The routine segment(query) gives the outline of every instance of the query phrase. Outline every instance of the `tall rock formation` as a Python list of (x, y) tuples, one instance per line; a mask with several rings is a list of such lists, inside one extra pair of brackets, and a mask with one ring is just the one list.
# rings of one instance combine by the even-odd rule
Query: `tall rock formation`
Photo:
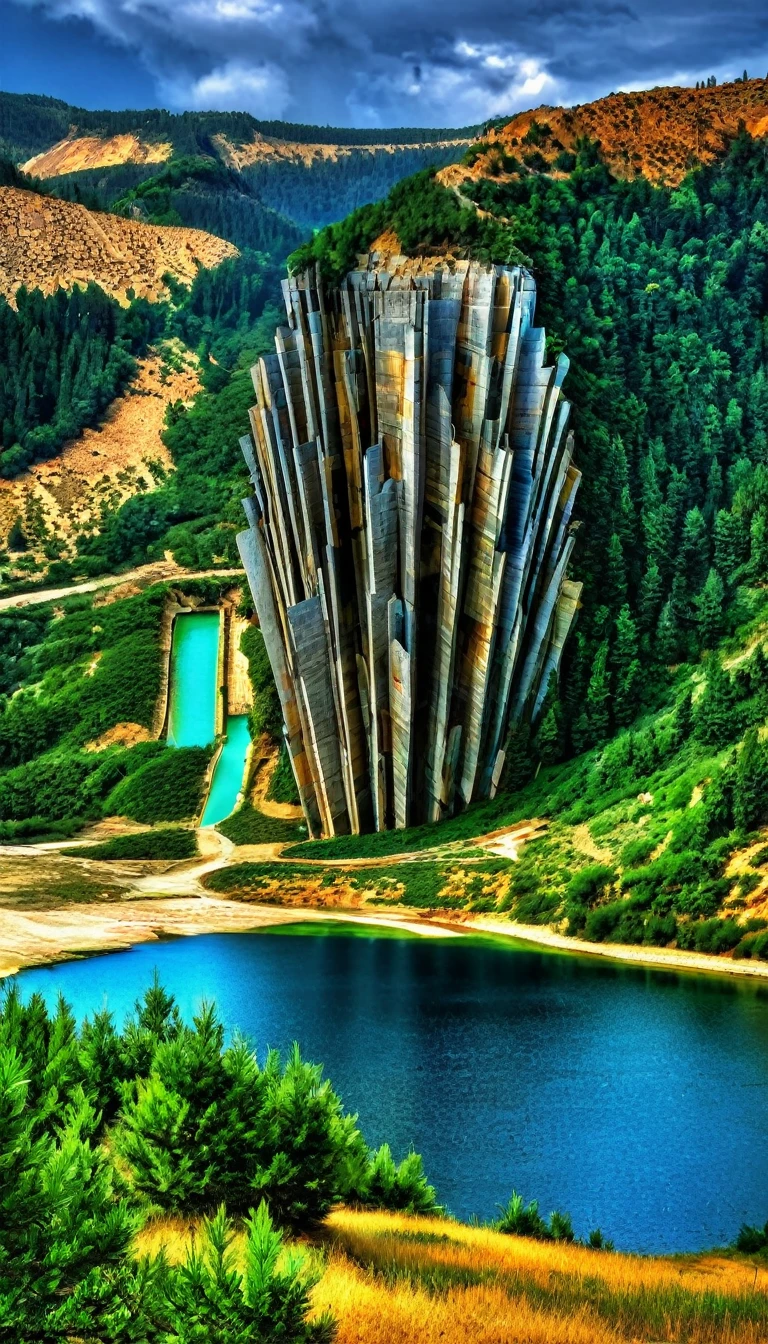
[(544, 330), (534, 327), (535, 282), (526, 270), (471, 262), (383, 258), (374, 253), (332, 290), (312, 271), (283, 282), (289, 324), (277, 330), (275, 354), (262, 358), (252, 371), (258, 404), (251, 413), (252, 434), (241, 441), (255, 493), (244, 503), (250, 526), (237, 538), (283, 707), (286, 741), (311, 834), (345, 834), (435, 820), (497, 790), (509, 723), (539, 709), (578, 605), (580, 587), (564, 577), (573, 542), (572, 511), (580, 476), (572, 461), (569, 409), (561, 390), (569, 361), (546, 365)]

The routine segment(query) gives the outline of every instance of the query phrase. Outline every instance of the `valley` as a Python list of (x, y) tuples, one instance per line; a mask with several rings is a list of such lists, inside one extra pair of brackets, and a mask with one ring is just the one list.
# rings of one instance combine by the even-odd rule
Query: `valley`
[[(768, 1329), (765, 1108), (768, 1079), (768, 80), (741, 77), (625, 91), (568, 106), (541, 105), (461, 127), (315, 126), (229, 111), (99, 110), (37, 95), (0, 92), (0, 1252), (0, 1339), (125, 1344), (498, 1344), (759, 1344)], [(494, 45), (452, 47), (456, 81), (465, 61), (512, 78)], [(224, 6), (233, 28), (252, 22), (249, 6)], [(410, 56), (409, 89), (435, 82)], [(530, 102), (557, 86), (541, 68)]]

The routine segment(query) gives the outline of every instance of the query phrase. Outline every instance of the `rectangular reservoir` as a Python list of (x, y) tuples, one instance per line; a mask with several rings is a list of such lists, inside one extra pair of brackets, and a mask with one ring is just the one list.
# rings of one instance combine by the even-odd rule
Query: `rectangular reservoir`
[(167, 740), (169, 744), (178, 747), (206, 746), (214, 741), (216, 734), (216, 722), (220, 628), (220, 612), (183, 613), (175, 617), (171, 652), (169, 709)]

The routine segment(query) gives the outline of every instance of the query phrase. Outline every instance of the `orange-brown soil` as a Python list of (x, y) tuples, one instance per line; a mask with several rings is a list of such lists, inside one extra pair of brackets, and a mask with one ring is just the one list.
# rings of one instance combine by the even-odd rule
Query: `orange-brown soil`
[(32, 158), (23, 165), (24, 171), (42, 179), (84, 170), (106, 168), (130, 163), (137, 164), (160, 164), (172, 156), (171, 142), (151, 143), (142, 142), (135, 134), (124, 134), (106, 138), (95, 136), (69, 136), (41, 154)]
[(105, 213), (89, 211), (80, 205), (11, 187), (0, 189), (0, 293), (11, 299), (22, 285), (49, 293), (62, 286), (86, 285), (92, 281), (123, 301), (130, 290), (155, 302), (168, 294), (163, 278), (168, 272), (187, 284), (192, 282), (201, 267), (213, 267), (238, 252), (232, 244), (200, 230), (150, 225)]
[[(519, 159), (537, 150), (550, 165), (562, 149), (573, 150), (581, 136), (600, 142), (605, 160), (613, 173), (622, 179), (642, 174), (654, 182), (676, 185), (693, 166), (712, 162), (735, 134), (741, 120), (754, 137), (768, 134), (768, 80), (753, 79), (743, 83), (729, 83), (713, 88), (664, 87), (646, 91), (612, 94), (595, 102), (570, 108), (543, 106), (518, 114), (499, 130), (490, 132), (486, 138), (491, 148), (470, 168), (457, 164), (441, 169), (440, 178), (447, 185), (457, 186), (469, 177), (475, 180), (491, 175), (503, 178), (505, 173), (498, 171), (498, 149)], [(551, 129), (550, 137), (533, 134), (538, 143), (526, 139), (533, 123)]]
[[(230, 167), (238, 170), (256, 163), (283, 161), (301, 163), (308, 167), (317, 161), (335, 161), (356, 154), (367, 153), (371, 155), (393, 154), (405, 149), (418, 149), (424, 146), (415, 144), (328, 144), (291, 142), (273, 137), (258, 135), (251, 141), (245, 144), (234, 144), (222, 135), (214, 135), (212, 139), (225, 163)], [(468, 145), (472, 142), (466, 136), (434, 142), (430, 147), (448, 147)]]

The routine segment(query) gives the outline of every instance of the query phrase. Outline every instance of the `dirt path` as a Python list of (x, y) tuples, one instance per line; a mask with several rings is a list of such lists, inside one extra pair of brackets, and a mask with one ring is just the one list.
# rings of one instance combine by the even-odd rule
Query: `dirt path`
[(138, 878), (133, 885), (136, 893), (161, 896), (203, 896), (205, 892), (200, 880), (204, 875), (226, 866), (231, 859), (235, 846), (232, 842), (211, 827), (197, 830), (198, 844), (202, 861), (194, 860), (177, 864), (167, 873), (160, 875), (150, 875)]
[(179, 579), (191, 580), (209, 577), (233, 577), (242, 575), (242, 568), (209, 569), (196, 571), (187, 570), (172, 561), (161, 561), (118, 574), (113, 574), (59, 588), (38, 589), (0, 599), (0, 610), (6, 610), (53, 601), (58, 601), (77, 594), (94, 592), (126, 583), (140, 583), (147, 586), (157, 582)]
[[(426, 849), (384, 855), (343, 858), (319, 858), (284, 855), (282, 851), (292, 846), (281, 843), (236, 846), (212, 827), (198, 829), (197, 833), (200, 851), (205, 860), (202, 864), (195, 860), (175, 866), (173, 872), (164, 877), (162, 888), (152, 884), (157, 880), (149, 877), (136, 882), (136, 891), (164, 892), (181, 895), (203, 890), (195, 881), (205, 873), (220, 868), (247, 862), (268, 862), (294, 867), (298, 864), (309, 867), (339, 870), (350, 869), (393, 868), (403, 864), (445, 862), (472, 865), (482, 862), (487, 853), (515, 860), (523, 843), (542, 831), (547, 822), (536, 820), (518, 824), (469, 839), (464, 839)], [(35, 855), (84, 845), (93, 841), (63, 840), (25, 846), (0, 846), (0, 856)], [(477, 850), (474, 854), (461, 853), (469, 846)]]

